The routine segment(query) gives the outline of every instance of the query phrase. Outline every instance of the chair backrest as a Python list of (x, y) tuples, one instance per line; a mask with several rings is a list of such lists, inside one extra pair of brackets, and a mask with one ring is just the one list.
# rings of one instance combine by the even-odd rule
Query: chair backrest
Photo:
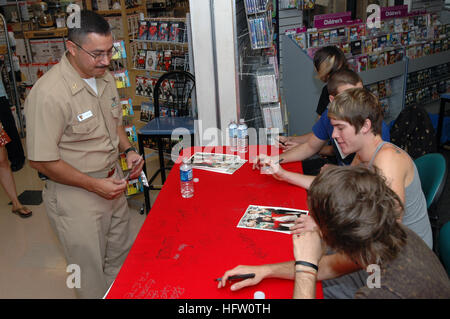
[(444, 266), (450, 278), (450, 221), (449, 221), (442, 227), (439, 233), (439, 255), (440, 259)]
[(445, 185), (447, 177), (447, 165), (445, 157), (439, 153), (431, 153), (422, 156), (414, 160), (419, 173), (422, 189), (426, 198), (427, 208), (429, 208), (437, 203), (441, 195)]
[(154, 87), (153, 94), (155, 113), (155, 117), (166, 116), (176, 116), (174, 117), (189, 116), (191, 113), (191, 95), (195, 87), (195, 78), (191, 73), (184, 71), (169, 71), (171, 72), (164, 73), (158, 80)]

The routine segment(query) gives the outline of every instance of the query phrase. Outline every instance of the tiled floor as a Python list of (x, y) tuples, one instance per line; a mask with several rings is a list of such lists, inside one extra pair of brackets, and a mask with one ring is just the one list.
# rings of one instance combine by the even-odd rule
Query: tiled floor
[[(58, 241), (49, 224), (43, 203), (38, 206), (27, 206), (33, 210), (33, 216), (24, 220), (11, 212), (10, 200), (0, 186), (0, 299), (19, 298), (46, 298), (69, 299), (76, 298), (74, 291), (66, 286), (66, 280), (70, 273), (66, 272), (66, 262)], [(27, 163), (20, 171), (13, 173), (19, 195), (26, 190), (42, 190), (44, 182), (39, 179), (35, 170), (31, 169)], [(144, 200), (143, 195), (138, 195), (129, 199), (129, 203), (133, 233), (137, 234), (146, 216), (139, 213), (140, 207)], [(147, 166), (150, 173), (156, 165), (157, 161), (156, 157), (152, 156), (147, 160)], [(152, 192), (151, 199), (153, 203), (158, 192)]]

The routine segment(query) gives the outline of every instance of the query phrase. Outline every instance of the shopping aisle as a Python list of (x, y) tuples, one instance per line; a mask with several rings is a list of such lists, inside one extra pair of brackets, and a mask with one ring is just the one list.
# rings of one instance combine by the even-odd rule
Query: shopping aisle
[[(58, 241), (51, 228), (46, 214), (44, 204), (36, 205), (27, 205), (33, 212), (33, 216), (25, 219), (11, 213), (11, 205), (7, 205), (10, 201), (1, 187), (0, 197), (0, 299), (33, 298), (56, 298), (67, 299), (76, 298), (74, 291), (66, 286), (66, 280), (70, 273), (66, 272), (66, 263)], [(27, 190), (42, 190), (44, 182), (39, 179), (36, 172), (27, 163), (20, 171), (13, 173), (16, 183), (18, 195)], [(146, 216), (139, 213), (140, 205), (144, 201), (143, 194), (134, 197), (129, 200), (132, 230), (136, 236)], [(149, 174), (157, 164), (157, 157), (152, 157), (147, 162), (149, 169)], [(157, 192), (151, 191), (151, 197), (152, 205), (156, 197)]]

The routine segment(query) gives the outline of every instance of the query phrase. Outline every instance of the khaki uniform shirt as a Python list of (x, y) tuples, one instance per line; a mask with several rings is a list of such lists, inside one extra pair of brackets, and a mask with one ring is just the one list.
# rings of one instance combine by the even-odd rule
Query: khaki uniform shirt
[(62, 160), (84, 173), (94, 172), (110, 168), (117, 162), (119, 138), (117, 132), (117, 128), (122, 122), (122, 113), (114, 78), (107, 70), (102, 77), (96, 79), (98, 96), (92, 89), (80, 76), (70, 63), (65, 53), (59, 63), (53, 67), (36, 82), (25, 101), (25, 113), (27, 124), (27, 151), (29, 160), (36, 161), (51, 161)]

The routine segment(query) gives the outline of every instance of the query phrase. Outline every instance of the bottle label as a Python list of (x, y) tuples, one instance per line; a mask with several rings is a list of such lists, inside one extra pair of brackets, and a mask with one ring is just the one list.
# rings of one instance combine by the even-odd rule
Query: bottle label
[(232, 137), (236, 137), (237, 135), (237, 128), (229, 128), (229, 136)]
[(192, 169), (190, 169), (185, 171), (181, 170), (180, 171), (180, 178), (182, 182), (188, 182), (192, 180), (193, 176)]
[(247, 129), (239, 129), (238, 132), (238, 138), (245, 138), (247, 135)]

